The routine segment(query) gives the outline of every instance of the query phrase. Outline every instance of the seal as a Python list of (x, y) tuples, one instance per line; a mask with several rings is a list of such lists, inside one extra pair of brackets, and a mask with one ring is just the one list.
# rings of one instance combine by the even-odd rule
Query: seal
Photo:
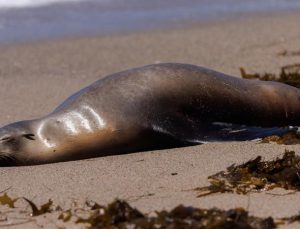
[(107, 155), (193, 145), (212, 140), (244, 140), (257, 138), (260, 133), (267, 134), (271, 132), (287, 130), (283, 126), (300, 124), (300, 92), (297, 88), (279, 83), (236, 78), (208, 69), (193, 65), (173, 63), (164, 63), (132, 69), (113, 74), (99, 80), (69, 97), (51, 113), (39, 119), (22, 121), (5, 126), (0, 129), (0, 156), (2, 165), (30, 165), (80, 159)]

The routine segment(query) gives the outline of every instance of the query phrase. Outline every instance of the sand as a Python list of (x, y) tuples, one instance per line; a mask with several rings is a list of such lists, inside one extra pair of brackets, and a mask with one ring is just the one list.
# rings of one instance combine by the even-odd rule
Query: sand
[[(201, 65), (239, 77), (239, 67), (244, 67), (251, 72), (278, 72), (281, 65), (300, 62), (300, 56), (284, 57), (276, 55), (283, 50), (300, 50), (300, 40), (299, 13), (248, 16), (235, 20), (191, 25), (185, 28), (169, 30), (84, 38), (68, 38), (58, 40), (0, 46), (0, 105), (1, 109), (0, 120), (1, 125), (19, 120), (35, 118), (48, 113), (68, 96), (79, 89), (108, 74), (141, 65), (164, 62), (180, 62)], [(255, 142), (228, 142), (226, 143), (212, 143), (191, 147), (96, 158), (85, 160), (51, 164), (36, 166), (0, 168), (0, 184), (1, 190), (9, 188), (8, 194), (14, 197), (26, 197), (40, 204), (51, 198), (63, 207), (67, 207), (75, 200), (81, 203), (87, 200), (95, 200), (103, 205), (117, 198), (123, 199), (147, 214), (156, 210), (169, 209), (181, 204), (197, 207), (217, 207), (225, 209), (236, 207), (243, 207), (249, 210), (252, 215), (282, 217), (298, 213), (300, 209), (300, 194), (288, 195), (270, 195), (270, 193), (282, 194), (287, 192), (280, 190), (245, 195), (227, 194), (215, 195), (203, 198), (197, 198), (197, 193), (191, 189), (201, 186), (208, 185), (207, 176), (224, 169), (233, 163), (241, 163), (260, 155), (267, 159), (283, 155), (285, 149), (291, 149), (300, 154), (300, 146), (285, 146), (274, 144), (259, 144)], [(36, 228), (36, 222), (31, 222), (14, 228)], [(46, 228), (55, 228), (56, 220), (47, 223)], [(281, 228), (297, 228), (300, 224), (293, 224)]]

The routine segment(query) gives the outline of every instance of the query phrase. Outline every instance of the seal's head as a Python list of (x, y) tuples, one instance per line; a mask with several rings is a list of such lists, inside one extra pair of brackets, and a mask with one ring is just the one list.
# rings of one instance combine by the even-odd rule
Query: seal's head
[(32, 132), (29, 123), (31, 121), (23, 121), (15, 123), (2, 127), (0, 130), (0, 166), (7, 166), (29, 164), (34, 164), (34, 161), (32, 161), (32, 152), (36, 151), (39, 147), (38, 146), (38, 140), (36, 137), (35, 133)]

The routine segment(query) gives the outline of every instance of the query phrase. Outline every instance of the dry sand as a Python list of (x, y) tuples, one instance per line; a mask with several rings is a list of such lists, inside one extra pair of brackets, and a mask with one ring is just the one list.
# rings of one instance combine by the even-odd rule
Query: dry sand
[[(0, 124), (3, 125), (17, 120), (34, 118), (46, 114), (72, 93), (107, 74), (142, 65), (163, 62), (180, 62), (200, 65), (238, 76), (240, 66), (245, 67), (248, 71), (259, 72), (269, 71), (276, 72), (282, 65), (300, 62), (300, 56), (288, 57), (280, 57), (276, 54), (283, 50), (300, 50), (300, 13), (264, 15), (243, 18), (239, 20), (197, 25), (182, 29), (86, 38), (76, 38), (27, 44), (0, 46), (0, 105), (1, 109)], [(196, 193), (190, 189), (208, 184), (206, 177), (223, 169), (233, 163), (240, 163), (260, 155), (267, 159), (282, 155), (285, 149), (292, 149), (300, 154), (300, 146), (282, 146), (274, 144), (258, 144), (254, 142), (230, 142), (226, 143), (213, 143), (192, 147), (97, 158), (86, 160), (35, 166), (0, 168), (0, 184), (1, 190), (11, 187), (8, 192), (11, 196), (20, 197), (25, 196), (41, 204), (51, 198), (57, 203), (66, 207), (74, 200), (81, 202), (89, 198), (103, 204), (118, 198), (124, 199), (147, 214), (156, 210), (169, 209), (179, 204), (190, 205), (197, 207), (217, 207), (226, 209), (236, 207), (243, 207), (249, 210), (252, 215), (282, 217), (298, 213), (300, 209), (300, 194), (276, 196), (265, 193), (252, 193), (248, 195), (222, 194), (196, 199)], [(19, 228), (35, 228), (35, 222), (19, 226)], [(49, 221), (46, 227), (55, 228), (56, 221)], [(298, 228), (300, 224), (293, 224), (285, 228)], [(271, 193), (287, 193), (281, 190), (275, 190)]]

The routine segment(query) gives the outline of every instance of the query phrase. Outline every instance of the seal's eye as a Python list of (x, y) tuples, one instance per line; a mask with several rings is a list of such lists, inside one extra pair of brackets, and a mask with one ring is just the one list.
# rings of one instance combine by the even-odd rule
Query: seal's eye
[(12, 137), (7, 136), (9, 137), (5, 137), (0, 140), (3, 142), (13, 142), (14, 140), (14, 138)]
[(33, 134), (25, 134), (21, 136), (25, 137), (27, 139), (31, 140), (35, 140), (34, 136), (35, 138), (35, 135)]

